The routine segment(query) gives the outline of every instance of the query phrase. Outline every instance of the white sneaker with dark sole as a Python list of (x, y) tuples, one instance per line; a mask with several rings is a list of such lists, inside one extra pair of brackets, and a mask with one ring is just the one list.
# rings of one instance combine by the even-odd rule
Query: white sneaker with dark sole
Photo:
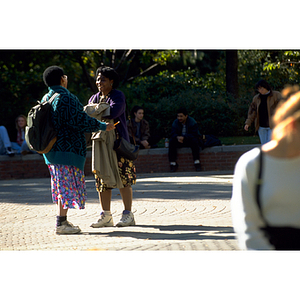
[(6, 150), (6, 154), (11, 157), (12, 157), (16, 154), (15, 153), (11, 148), (12, 147), (7, 147)]
[(67, 221), (63, 221), (61, 226), (56, 227), (56, 234), (75, 234), (80, 232), (82, 230), (78, 227), (80, 226), (75, 226), (71, 223)]
[(107, 227), (113, 227), (114, 225), (112, 215), (104, 214), (106, 213), (102, 211), (100, 215), (100, 219), (98, 219), (98, 221), (90, 224), (90, 227), (96, 228)]
[(133, 213), (130, 211), (128, 211), (124, 210), (122, 214), (121, 220), (115, 225), (118, 227), (134, 226), (135, 225), (135, 221)]

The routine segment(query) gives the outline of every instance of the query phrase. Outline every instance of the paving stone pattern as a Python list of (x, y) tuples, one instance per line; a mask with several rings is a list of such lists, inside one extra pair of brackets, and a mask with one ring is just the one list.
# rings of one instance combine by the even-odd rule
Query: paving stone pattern
[[(160, 173), (138, 175), (137, 183), (133, 188), (134, 197), (133, 202), (133, 210), (137, 225), (121, 228), (114, 227), (93, 229), (88, 225), (97, 220), (100, 212), (100, 206), (98, 200), (98, 195), (94, 187), (94, 181), (92, 177), (86, 177), (88, 199), (85, 210), (71, 209), (68, 213), (68, 220), (75, 225), (79, 225), (82, 231), (80, 234), (68, 235), (56, 235), (54, 231), (56, 218), (56, 206), (50, 200), (50, 178), (34, 179), (4, 180), (0, 181), (0, 250), (111, 250), (115, 251), (146, 250), (154, 251), (159, 250), (238, 250), (237, 242), (233, 231), (231, 218), (230, 201), (233, 175), (227, 172), (218, 172)], [(120, 219), (123, 207), (119, 192), (116, 188), (113, 192), (112, 209), (113, 217), (115, 224)]]

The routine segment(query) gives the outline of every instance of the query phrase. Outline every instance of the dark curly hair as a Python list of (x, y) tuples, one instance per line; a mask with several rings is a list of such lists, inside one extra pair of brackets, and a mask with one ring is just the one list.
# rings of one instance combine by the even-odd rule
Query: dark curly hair
[(113, 89), (116, 89), (119, 85), (120, 80), (119, 77), (118, 73), (112, 68), (111, 67), (101, 66), (96, 71), (96, 78), (98, 77), (99, 73), (113, 81)]
[(44, 71), (43, 76), (43, 80), (46, 86), (51, 87), (49, 86), (60, 85), (62, 75), (63, 77), (64, 75), (64, 69), (58, 66), (50, 66)]
[(185, 107), (181, 107), (177, 110), (177, 114), (181, 113), (185, 115), (186, 117), (188, 114), (187, 109)]

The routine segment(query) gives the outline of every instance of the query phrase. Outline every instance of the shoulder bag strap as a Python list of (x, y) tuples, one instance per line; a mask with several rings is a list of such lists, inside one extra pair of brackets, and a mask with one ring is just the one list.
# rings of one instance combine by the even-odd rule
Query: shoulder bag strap
[(259, 162), (258, 173), (256, 185), (256, 201), (259, 208), (261, 211), (261, 204), (260, 193), (262, 182), (262, 172), (263, 166), (262, 168), (263, 160), (263, 156), (261, 148), (260, 147), (259, 158), (258, 156)]
[(261, 189), (263, 182), (262, 175), (263, 177), (263, 161), (264, 161), (263, 157), (264, 155), (262, 149), (260, 148), (259, 158), (259, 162), (258, 175), (256, 185), (256, 201), (262, 218), (267, 226), (268, 226), (268, 224), (265, 219), (262, 212), (261, 201)]

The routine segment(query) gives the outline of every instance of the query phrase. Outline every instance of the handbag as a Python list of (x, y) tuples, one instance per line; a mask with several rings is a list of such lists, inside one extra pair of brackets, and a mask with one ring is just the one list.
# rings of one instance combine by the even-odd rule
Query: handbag
[(133, 161), (137, 159), (139, 151), (139, 146), (140, 145), (132, 144), (122, 137), (121, 138), (116, 130), (116, 133), (117, 139), (115, 140), (113, 150), (115, 150), (118, 155), (122, 157), (126, 158)]
[(263, 168), (263, 153), (260, 147), (259, 160), (259, 167), (256, 185), (256, 202), (260, 212), (262, 218), (266, 224), (266, 226), (260, 229), (264, 232), (270, 243), (274, 246), (276, 250), (300, 250), (300, 229), (298, 228), (286, 226), (270, 226), (267, 222), (263, 215), (261, 204), (261, 197), (260, 193), (263, 182), (263, 176), (262, 178)]

